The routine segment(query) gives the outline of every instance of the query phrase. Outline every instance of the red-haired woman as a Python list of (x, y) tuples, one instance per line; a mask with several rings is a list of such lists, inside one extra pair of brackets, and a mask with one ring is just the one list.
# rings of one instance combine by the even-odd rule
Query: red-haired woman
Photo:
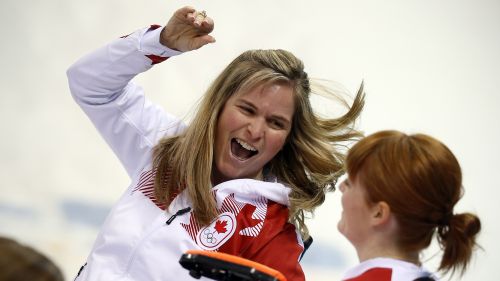
[(437, 280), (436, 276), (423, 268), (420, 259), (420, 252), (428, 247), (435, 233), (443, 254), (438, 270), (444, 273), (459, 271), (462, 275), (469, 262), (476, 243), (475, 239), (481, 227), (479, 217), (470, 213), (455, 213), (453, 209), (463, 194), (462, 179), (460, 165), (451, 151), (441, 142), (429, 136), (421, 134), (409, 135), (396, 131), (382, 131), (364, 138), (351, 148), (348, 154), (346, 164), (348, 177), (341, 185), (343, 214), (338, 224), (338, 229), (355, 247), (360, 263), (345, 274), (343, 280)]

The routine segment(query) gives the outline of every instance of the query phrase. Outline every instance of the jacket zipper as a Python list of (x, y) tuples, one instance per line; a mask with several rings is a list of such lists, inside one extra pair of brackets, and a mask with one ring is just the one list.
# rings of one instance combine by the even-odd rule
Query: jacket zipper
[[(128, 275), (129, 273), (130, 267), (135, 257), (137, 251), (140, 247), (143, 242), (147, 240), (147, 238), (160, 229), (164, 226), (164, 224), (160, 224), (145, 235), (143, 237), (134, 248), (130, 258), (125, 269), (124, 274)], [(182, 209), (179, 210), (166, 221), (166, 225), (170, 225), (170, 224), (176, 217), (184, 214), (189, 212), (192, 209), (189, 207)]]
[(169, 218), (166, 222), (167, 225), (170, 225), (173, 220), (178, 216), (182, 215), (191, 211), (191, 207), (186, 207), (188, 208), (181, 209), (179, 210)]

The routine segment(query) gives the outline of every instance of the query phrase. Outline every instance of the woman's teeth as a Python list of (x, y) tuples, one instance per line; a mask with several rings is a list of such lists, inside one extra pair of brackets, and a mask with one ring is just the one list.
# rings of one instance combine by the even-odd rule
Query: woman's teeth
[(245, 142), (239, 139), (236, 139), (236, 142), (239, 144), (244, 148), (250, 151), (254, 151), (253, 152), (257, 151), (257, 149)]

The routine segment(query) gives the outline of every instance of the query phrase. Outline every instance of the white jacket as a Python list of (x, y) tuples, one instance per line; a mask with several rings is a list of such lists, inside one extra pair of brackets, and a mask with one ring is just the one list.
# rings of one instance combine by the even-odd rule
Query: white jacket
[(424, 268), (408, 262), (390, 258), (374, 258), (363, 262), (346, 272), (341, 281), (412, 281), (421, 278), (427, 277), (437, 281), (439, 279)]
[(152, 167), (152, 149), (162, 137), (180, 134), (186, 128), (182, 122), (145, 98), (142, 88), (131, 81), (134, 76), (149, 69), (155, 64), (180, 53), (165, 47), (159, 43), (160, 26), (152, 26), (113, 41), (109, 44), (85, 56), (71, 66), (67, 73), (71, 92), (74, 98), (88, 116), (122, 163), (132, 180), (130, 185), (111, 211), (104, 223), (85, 265), (80, 271), (76, 280), (193, 280), (178, 262), (181, 254), (190, 249), (201, 249), (224, 252), (257, 261), (280, 271), (290, 280), (305, 280), (298, 260), (303, 250), (302, 241), (294, 226), (287, 222), (289, 188), (277, 182), (265, 182), (248, 179), (234, 180), (217, 185), (213, 189), (220, 215), (207, 227), (200, 227), (191, 212), (175, 215), (180, 210), (187, 210), (191, 205), (189, 198), (184, 192), (179, 194), (168, 208), (156, 203), (153, 194), (154, 171)]

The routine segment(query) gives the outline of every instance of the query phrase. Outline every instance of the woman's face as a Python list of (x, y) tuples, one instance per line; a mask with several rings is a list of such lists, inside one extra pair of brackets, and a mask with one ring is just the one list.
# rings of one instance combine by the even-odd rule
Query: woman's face
[(214, 152), (214, 169), (213, 180), (215, 184), (232, 179), (241, 178), (248, 178), (261, 179), (263, 166), (270, 161), (282, 148), (291, 129), (294, 110), (293, 90), (289, 85), (282, 83), (271, 83), (257, 86), (249, 91), (236, 93), (228, 99), (222, 110), (217, 123)]
[(341, 218), (338, 223), (337, 227), (340, 233), (342, 233), (356, 248), (370, 236), (370, 222), (369, 220), (373, 211), (367, 200), (367, 195), (364, 187), (359, 180), (348, 178), (342, 182), (339, 189), (342, 193), (341, 203), (342, 207), (342, 211)]

